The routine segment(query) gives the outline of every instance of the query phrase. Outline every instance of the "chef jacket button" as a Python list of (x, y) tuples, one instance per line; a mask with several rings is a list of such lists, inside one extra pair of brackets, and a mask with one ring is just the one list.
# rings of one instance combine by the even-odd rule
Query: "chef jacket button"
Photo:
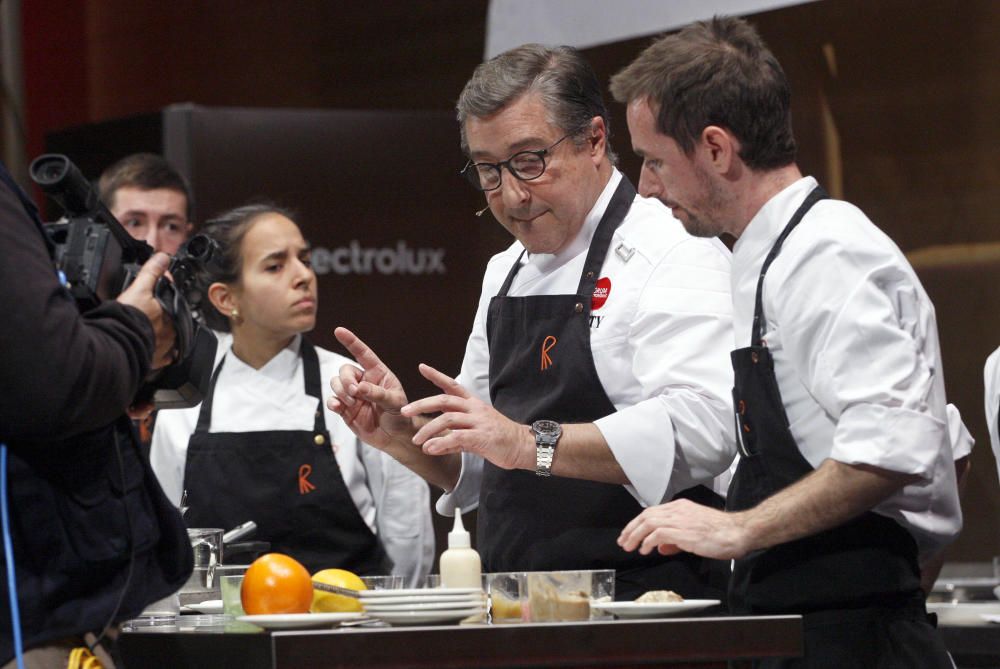
[(758, 362), (759, 358), (758, 353), (756, 352), (752, 352), (751, 355), (752, 362), (756, 364)]
[(579, 302), (575, 304), (574, 309), (575, 313), (582, 313), (583, 309), (583, 304)]
[(319, 446), (322, 446), (325, 442), (325, 438), (322, 434), (318, 434), (314, 436), (314, 443)]
[(592, 271), (588, 271), (586, 275), (588, 279), (589, 278), (593, 278), (595, 275), (596, 274)]

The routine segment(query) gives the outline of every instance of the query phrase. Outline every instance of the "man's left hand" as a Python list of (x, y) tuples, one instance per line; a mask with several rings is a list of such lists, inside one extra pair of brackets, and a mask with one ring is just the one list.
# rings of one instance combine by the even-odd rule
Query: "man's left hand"
[(688, 552), (714, 559), (733, 559), (743, 557), (747, 552), (743, 513), (729, 513), (682, 499), (646, 509), (626, 525), (618, 539), (618, 544), (626, 551), (638, 550), (641, 555), (648, 555), (655, 549), (664, 555)]
[(432, 455), (465, 452), (474, 453), (504, 469), (534, 469), (535, 461), (534, 439), (528, 427), (508, 419), (490, 405), (476, 398), (454, 379), (427, 365), (421, 364), (419, 368), (422, 375), (443, 391), (443, 394), (420, 399), (401, 408), (403, 416), (412, 417), (427, 413), (443, 412), (424, 425), (413, 437), (414, 444), (422, 447), (425, 453)]

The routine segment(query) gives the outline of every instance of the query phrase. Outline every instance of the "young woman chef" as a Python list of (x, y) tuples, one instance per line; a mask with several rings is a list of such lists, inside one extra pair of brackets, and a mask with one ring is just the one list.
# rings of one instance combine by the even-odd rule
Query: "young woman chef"
[(212, 383), (201, 406), (159, 413), (151, 446), (151, 464), (168, 496), (178, 505), (185, 490), (188, 526), (230, 528), (252, 519), (258, 526), (254, 539), (270, 541), (271, 550), (292, 555), (312, 572), (336, 566), (362, 574), (402, 573), (410, 586), (419, 583), (429, 570), (435, 552), (427, 483), (387, 455), (361, 442), (322, 401), (322, 379), (331, 378), (348, 359), (310, 344), (303, 334), (314, 328), (317, 311), (317, 278), (310, 264), (310, 248), (289, 213), (271, 206), (251, 205), (232, 210), (205, 224), (202, 231), (219, 245), (211, 265), (199, 279), (202, 318), (220, 337)]

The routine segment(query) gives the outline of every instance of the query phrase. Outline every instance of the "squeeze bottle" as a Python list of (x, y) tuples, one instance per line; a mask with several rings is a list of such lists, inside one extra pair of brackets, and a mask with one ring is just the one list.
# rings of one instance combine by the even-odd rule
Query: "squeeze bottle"
[(452, 588), (481, 588), (482, 584), (480, 555), (471, 546), (470, 533), (464, 528), (461, 517), (461, 509), (456, 509), (454, 527), (448, 535), (448, 549), (443, 552), (440, 558), (441, 587)]

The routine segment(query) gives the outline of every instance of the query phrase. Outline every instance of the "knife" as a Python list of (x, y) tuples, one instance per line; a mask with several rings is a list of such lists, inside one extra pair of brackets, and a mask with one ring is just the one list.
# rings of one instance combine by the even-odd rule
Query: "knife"
[(322, 591), (341, 595), (354, 598), (360, 598), (361, 593), (356, 590), (339, 586), (331, 585), (316, 581), (312, 582), (314, 589)]
[(236, 527), (224, 533), (222, 539), (223, 544), (228, 544), (247, 535), (256, 530), (257, 526), (255, 522), (251, 520), (239, 525)]

